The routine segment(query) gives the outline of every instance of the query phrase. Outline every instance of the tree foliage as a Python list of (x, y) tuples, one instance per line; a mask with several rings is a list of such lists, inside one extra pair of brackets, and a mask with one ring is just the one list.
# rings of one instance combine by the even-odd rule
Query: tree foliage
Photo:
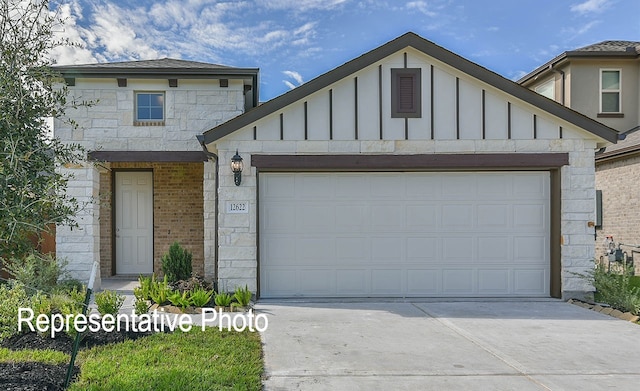
[(52, 69), (49, 54), (54, 47), (70, 43), (54, 40), (54, 30), (62, 28), (62, 21), (55, 13), (49, 12), (49, 0), (1, 0), (0, 5), (0, 257), (7, 259), (24, 257), (33, 245), (31, 239), (48, 230), (51, 224), (73, 224), (73, 218), (79, 207), (77, 200), (64, 194), (68, 178), (56, 170), (59, 165), (79, 163), (83, 153), (78, 145), (65, 144), (51, 136), (47, 118), (61, 118), (66, 107), (75, 107), (76, 103), (67, 101), (67, 90), (59, 75)]

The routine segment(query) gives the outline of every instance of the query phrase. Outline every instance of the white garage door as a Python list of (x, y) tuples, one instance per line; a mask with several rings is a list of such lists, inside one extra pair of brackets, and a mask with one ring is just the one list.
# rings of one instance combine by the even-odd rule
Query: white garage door
[(549, 242), (549, 172), (457, 172), (453, 173), (261, 173), (259, 186), (260, 290), (262, 297), (372, 297), (449, 296), (472, 297), (507, 296), (549, 296), (550, 255)]

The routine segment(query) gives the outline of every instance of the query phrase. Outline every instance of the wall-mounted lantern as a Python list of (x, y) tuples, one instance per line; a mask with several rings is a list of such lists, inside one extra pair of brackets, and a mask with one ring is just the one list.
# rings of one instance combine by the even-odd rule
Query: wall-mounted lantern
[(243, 158), (238, 154), (238, 150), (237, 149), (235, 154), (231, 159), (231, 169), (234, 174), (234, 182), (237, 187), (241, 184), (241, 174), (243, 170)]

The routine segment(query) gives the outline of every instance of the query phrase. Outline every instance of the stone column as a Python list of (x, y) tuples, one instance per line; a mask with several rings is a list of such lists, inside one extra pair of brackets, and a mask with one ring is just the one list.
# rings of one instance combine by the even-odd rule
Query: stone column
[(204, 277), (208, 280), (215, 280), (216, 276), (215, 265), (216, 227), (216, 221), (215, 208), (217, 195), (216, 176), (215, 170), (217, 165), (212, 159), (204, 163), (203, 193), (204, 227)]
[[(57, 258), (68, 262), (66, 269), (72, 278), (75, 278), (86, 284), (89, 280), (93, 262), (99, 262), (100, 252), (99, 203), (99, 172), (93, 165), (87, 163), (71, 167), (59, 168), (62, 173), (71, 176), (67, 185), (67, 195), (76, 198), (81, 206), (75, 217), (78, 227), (61, 226), (56, 227), (56, 252)], [(101, 280), (99, 267), (98, 269), (93, 289), (99, 289)]]

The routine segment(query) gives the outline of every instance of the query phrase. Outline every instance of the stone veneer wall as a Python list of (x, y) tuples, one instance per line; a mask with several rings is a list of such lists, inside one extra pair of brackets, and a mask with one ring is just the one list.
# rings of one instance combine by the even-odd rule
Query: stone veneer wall
[[(217, 151), (221, 162), (228, 162), (238, 149), (244, 160), (243, 184), (238, 187), (233, 184), (233, 176), (229, 168), (221, 166), (219, 197), (219, 283), (222, 288), (230, 289), (247, 284), (254, 292), (257, 288), (256, 170), (250, 163), (252, 153), (272, 154), (403, 154), (468, 153), (569, 152), (570, 165), (561, 168), (561, 226), (562, 242), (561, 253), (563, 298), (580, 297), (584, 292), (593, 291), (592, 286), (572, 273), (583, 273), (591, 267), (594, 256), (593, 229), (588, 227), (587, 222), (595, 219), (594, 207), (595, 192), (594, 155), (595, 141), (587, 141), (580, 139), (557, 139), (539, 140), (470, 140), (328, 141), (262, 141), (222, 140), (216, 143)], [(227, 214), (224, 207), (226, 200), (249, 201), (249, 214)]]
[[(602, 228), (597, 230), (596, 249), (595, 258), (599, 259), (604, 253), (604, 242), (606, 235), (613, 235), (614, 241), (634, 245), (640, 245), (640, 197), (638, 196), (640, 180), (640, 155), (596, 163), (596, 189), (602, 190), (602, 209), (603, 213)], [(640, 253), (635, 253), (635, 267), (636, 275), (640, 275)], [(630, 256), (632, 248), (623, 246), (622, 249), (627, 251)]]
[(149, 169), (153, 170), (154, 251), (154, 270), (155, 274), (161, 274), (161, 256), (168, 251), (170, 245), (176, 240), (193, 254), (193, 272), (204, 276), (204, 254), (203, 237), (204, 233), (203, 216), (203, 175), (204, 167), (203, 163), (140, 163), (107, 163), (108, 169), (103, 170), (100, 175), (100, 260), (102, 277), (107, 277), (113, 275), (112, 233), (112, 176), (113, 170), (124, 169)]

